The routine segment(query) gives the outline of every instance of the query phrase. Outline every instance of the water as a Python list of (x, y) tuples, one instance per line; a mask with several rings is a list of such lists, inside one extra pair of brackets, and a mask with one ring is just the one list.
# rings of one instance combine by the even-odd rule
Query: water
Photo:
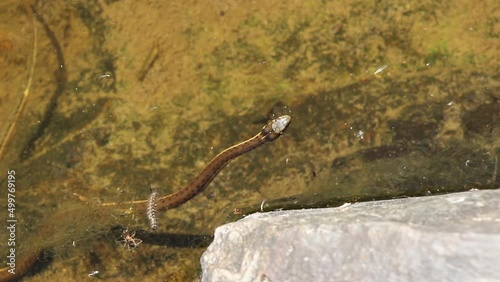
[[(498, 1), (438, 3), (431, 1), (380, 3), (337, 1), (331, 3), (214, 1), (199, 3), (142, 3), (130, 1), (29, 1), (41, 18), (33, 21), (24, 4), (6, 0), (0, 5), (1, 139), (6, 141), (11, 123), (15, 125), (2, 155), (1, 171), (16, 170), (16, 199), (18, 262), (26, 249), (45, 249), (40, 269), (25, 281), (55, 280), (80, 281), (96, 270), (101, 280), (197, 281), (199, 273), (199, 258), (216, 227), (250, 212), (271, 209), (334, 206), (353, 201), (412, 196), (499, 187), (498, 168), (500, 125), (498, 94), (499, 38)], [(204, 193), (182, 207), (159, 214), (159, 232), (149, 232), (146, 218), (88, 209), (101, 203), (148, 199), (151, 184), (158, 185), (161, 196), (179, 190), (218, 152), (257, 133), (274, 111), (293, 115), (292, 124), (283, 137), (230, 163)], [(144, 242), (131, 252), (124, 247), (120, 237), (126, 227)], [(5, 251), (7, 239), (2, 239), (0, 246)], [(3, 187), (7, 187), (4, 175), (0, 178)], [(24, 101), (19, 117), (15, 115)]]

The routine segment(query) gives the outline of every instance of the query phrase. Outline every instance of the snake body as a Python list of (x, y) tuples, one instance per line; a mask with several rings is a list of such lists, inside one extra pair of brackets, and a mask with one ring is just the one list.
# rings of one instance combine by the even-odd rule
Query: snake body
[(179, 206), (185, 203), (203, 191), (229, 161), (241, 155), (253, 150), (266, 143), (276, 140), (284, 131), (288, 126), (291, 120), (291, 116), (285, 115), (277, 118), (269, 122), (257, 135), (247, 140), (228, 148), (221, 152), (209, 162), (203, 170), (185, 187), (177, 192), (157, 199), (157, 209), (162, 210), (171, 209)]

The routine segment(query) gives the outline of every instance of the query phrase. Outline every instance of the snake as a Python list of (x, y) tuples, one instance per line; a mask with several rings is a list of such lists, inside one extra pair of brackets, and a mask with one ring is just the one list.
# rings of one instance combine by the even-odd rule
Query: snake
[[(205, 190), (221, 170), (232, 160), (261, 146), (266, 143), (271, 142), (280, 137), (290, 124), (291, 120), (291, 116), (287, 115), (283, 115), (272, 120), (264, 126), (258, 134), (244, 141), (230, 147), (222, 151), (211, 160), (185, 187), (174, 193), (161, 197), (154, 196), (155, 211), (163, 211), (178, 207), (192, 199)], [(102, 203), (98, 204), (92, 208), (77, 209), (72, 212), (65, 212), (54, 215), (43, 224), (38, 232), (37, 236), (52, 237), (55, 229), (52, 225), (59, 224), (70, 218), (72, 222), (75, 221), (75, 217), (92, 214), (93, 218), (101, 218), (109, 213), (109, 208), (113, 211), (120, 210), (126, 208), (127, 211), (145, 215), (151, 212), (151, 199), (116, 203)], [(16, 263), (16, 274), (9, 273), (7, 268), (0, 269), (0, 281), (6, 281), (17, 280), (26, 274), (37, 262), (44, 249), (50, 248), (50, 246), (33, 246), (29, 252), (19, 257)]]
[(291, 120), (290, 115), (283, 115), (269, 122), (258, 134), (251, 138), (228, 148), (224, 150), (211, 160), (193, 180), (186, 186), (177, 192), (163, 197), (159, 197), (156, 201), (157, 206), (157, 210), (161, 211), (178, 207), (190, 200), (202, 192), (225, 166), (229, 161), (239, 156), (251, 151), (268, 142), (276, 140), (284, 131), (288, 126)]

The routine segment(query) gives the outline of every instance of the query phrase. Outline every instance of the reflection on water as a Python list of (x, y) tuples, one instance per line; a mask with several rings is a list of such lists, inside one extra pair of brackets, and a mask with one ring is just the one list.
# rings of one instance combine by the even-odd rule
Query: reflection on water
[[(0, 138), (4, 144), (13, 125), (11, 137), (2, 154), (1, 171), (16, 170), (17, 259), (19, 264), (34, 251), (38, 251), (37, 272), (25, 281), (85, 279), (90, 272), (107, 281), (134, 279), (185, 281), (198, 279), (199, 259), (215, 227), (250, 212), (270, 209), (333, 206), (347, 202), (500, 187), (498, 163), (500, 128), (498, 42), (500, 26), (493, 13), (500, 7), (497, 1), (438, 3), (431, 1), (398, 4), (340, 1), (324, 4), (293, 1), (242, 2), (229, 0), (198, 3), (145, 3), (130, 1), (6, 1), (0, 4), (1, 117)], [(161, 196), (172, 193), (189, 181), (215, 153), (256, 133), (273, 109), (291, 109), (294, 120), (284, 137), (230, 163), (203, 194), (182, 207), (158, 215), (159, 231), (151, 233), (145, 218), (98, 208), (102, 202), (120, 202), (147, 199), (151, 183), (158, 183)], [(144, 242), (131, 252), (124, 248), (120, 236), (127, 227)], [(7, 240), (2, 233), (1, 250), (7, 250)], [(8, 186), (2, 175), (1, 187)]]

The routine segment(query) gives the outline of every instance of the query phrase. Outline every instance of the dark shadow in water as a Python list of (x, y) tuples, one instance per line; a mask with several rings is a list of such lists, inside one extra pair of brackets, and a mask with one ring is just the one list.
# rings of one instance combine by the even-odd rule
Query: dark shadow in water
[[(160, 246), (180, 248), (206, 248), (211, 243), (213, 239), (213, 235), (209, 234), (184, 234), (164, 233), (152, 232), (144, 230), (137, 230), (136, 233), (136, 237), (143, 239), (143, 244), (159, 245)], [(124, 229), (124, 228), (120, 226), (112, 227), (112, 232), (116, 238), (120, 237)]]

